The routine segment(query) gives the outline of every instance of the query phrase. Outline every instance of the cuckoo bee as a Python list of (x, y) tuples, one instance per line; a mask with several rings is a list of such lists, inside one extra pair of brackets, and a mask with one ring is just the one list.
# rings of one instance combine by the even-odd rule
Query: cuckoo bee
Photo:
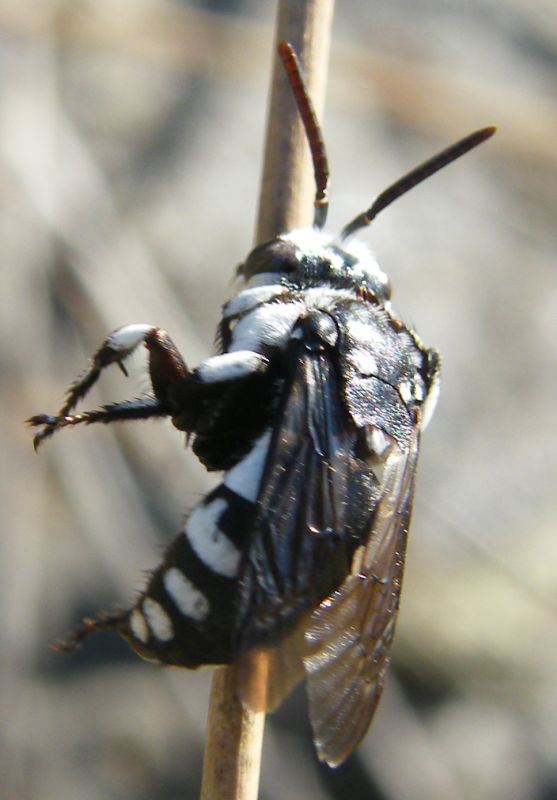
[[(32, 416), (35, 448), (60, 429), (74, 425), (169, 417), (176, 428), (186, 433), (194, 452), (207, 470), (223, 472), (222, 481), (193, 509), (133, 608), (86, 621), (59, 648), (72, 650), (91, 632), (115, 628), (140, 656), (159, 663), (195, 669), (204, 665), (235, 665), (240, 696), (249, 708), (273, 709), (300, 678), (305, 677), (315, 744), (319, 758), (334, 767), (342, 762), (363, 738), (379, 701), (389, 662), (398, 608), (421, 432), (431, 417), (439, 389), (439, 355), (392, 311), (389, 280), (364, 243), (352, 237), (398, 196), (491, 136), (495, 128), (481, 129), (442, 151), (395, 182), (336, 236), (323, 232), (327, 210), (328, 166), (320, 129), (292, 47), (281, 41), (279, 52), (303, 122), (313, 161), (316, 184), (314, 222), (311, 228), (288, 231), (252, 249), (239, 270), (244, 288), (225, 305), (219, 331), (220, 352), (190, 370), (165, 330), (152, 324), (130, 324), (113, 331), (94, 354), (88, 371), (71, 385), (58, 414)], [(125, 360), (139, 348), (146, 348), (151, 389), (149, 395), (80, 413), (73, 412), (106, 368), (115, 363), (125, 372)], [(254, 689), (253, 673), (265, 662), (267, 674), (266, 690)]]

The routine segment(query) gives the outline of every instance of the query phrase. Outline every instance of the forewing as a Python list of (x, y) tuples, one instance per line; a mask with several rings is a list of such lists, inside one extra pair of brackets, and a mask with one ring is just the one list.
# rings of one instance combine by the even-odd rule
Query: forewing
[[(306, 627), (309, 613), (343, 581), (348, 573), (355, 548), (360, 542), (359, 533), (367, 534), (372, 514), (362, 502), (356, 504), (365, 511), (356, 518), (347, 498), (368, 498), (374, 490), (374, 476), (364, 460), (356, 456), (358, 432), (344, 406), (332, 347), (324, 347), (309, 333), (302, 331), (301, 337), (293, 339), (289, 355), (290, 373), (284, 385), (282, 402), (266, 462), (250, 544), (242, 563), (238, 599), (238, 654), (247, 674), (252, 674), (250, 650), (266, 650), (278, 675), (276, 684), (284, 686), (284, 691), (274, 691), (267, 705), (274, 706), (301, 673), (301, 647), (292, 645), (300, 640), (300, 626)], [(299, 657), (282, 658), (286, 648)], [(242, 692), (250, 705), (248, 689)], [(286, 674), (281, 661), (287, 664)]]
[(389, 662), (400, 595), (407, 535), (411, 512), (419, 437), (417, 429), (412, 435), (407, 450), (394, 445), (384, 464), (382, 487), (368, 541), (355, 555), (351, 572), (340, 587), (312, 613), (306, 630), (304, 659), (314, 740), (319, 758), (334, 767), (342, 763), (358, 744), (366, 733), (381, 695)]

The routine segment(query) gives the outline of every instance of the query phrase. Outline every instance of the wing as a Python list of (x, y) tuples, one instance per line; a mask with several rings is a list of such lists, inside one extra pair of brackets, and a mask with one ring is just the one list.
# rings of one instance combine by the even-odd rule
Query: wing
[(319, 758), (332, 766), (337, 766), (351, 753), (366, 733), (380, 698), (389, 662), (399, 602), (407, 534), (410, 519), (420, 435), (417, 430), (413, 433), (407, 450), (395, 445), (385, 460), (381, 493), (367, 544), (356, 553), (351, 572), (338, 590), (334, 591), (311, 615), (305, 634), (305, 650), (304, 659), (314, 740)]
[[(370, 495), (378, 495), (377, 482), (365, 459), (358, 455), (362, 431), (356, 427), (344, 404), (335, 338), (330, 335), (331, 317), (321, 312), (315, 312), (296, 324), (286, 355), (287, 374), (263, 476), (250, 543), (241, 565), (238, 595), (238, 650), (248, 676), (255, 671), (248, 666), (255, 659), (259, 664), (261, 652), (265, 650), (272, 663), (270, 672), (282, 674), (272, 684), (285, 687), (275, 691), (266, 706), (273, 707), (302, 673), (303, 632), (309, 613), (341, 583), (349, 572), (355, 550), (365, 541), (371, 524), (374, 503), (370, 503)], [(248, 689), (243, 689), (243, 696), (253, 706)]]

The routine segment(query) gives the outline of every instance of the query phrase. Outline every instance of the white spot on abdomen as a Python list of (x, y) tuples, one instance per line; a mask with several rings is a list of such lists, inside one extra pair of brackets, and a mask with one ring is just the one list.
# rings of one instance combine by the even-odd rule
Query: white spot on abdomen
[(135, 637), (144, 643), (148, 642), (149, 636), (149, 631), (143, 614), (136, 608), (131, 613), (129, 622), (131, 631)]
[(226, 577), (235, 577), (238, 572), (240, 557), (240, 552), (231, 541), (218, 527), (218, 521), (227, 506), (227, 502), (223, 499), (219, 498), (206, 505), (202, 504), (195, 509), (187, 520), (184, 533), (197, 556), (212, 570)]
[(255, 504), (259, 493), (259, 489), (271, 438), (271, 432), (267, 431), (257, 440), (251, 450), (241, 461), (224, 475), (224, 484), (241, 497)]
[(181, 613), (197, 622), (200, 622), (207, 617), (210, 610), (210, 605), (206, 596), (186, 577), (182, 571), (174, 566), (166, 571), (163, 579), (165, 588), (171, 598)]
[(158, 640), (163, 642), (171, 640), (174, 635), (173, 625), (171, 620), (164, 608), (156, 601), (147, 596), (143, 601), (142, 606), (148, 625), (152, 633)]

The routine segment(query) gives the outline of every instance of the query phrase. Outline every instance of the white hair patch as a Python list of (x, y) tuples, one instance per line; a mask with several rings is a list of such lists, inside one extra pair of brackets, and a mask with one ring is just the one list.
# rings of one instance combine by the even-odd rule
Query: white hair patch
[(160, 641), (164, 642), (172, 639), (174, 635), (174, 631), (171, 619), (160, 603), (147, 596), (143, 601), (142, 606), (149, 628), (154, 636)]
[[(223, 310), (223, 317), (228, 318), (242, 314), (263, 303), (266, 303), (288, 292), (288, 287), (275, 283), (271, 283), (271, 285), (255, 286), (251, 286), (242, 291), (237, 295), (226, 303)], [(273, 274), (276, 282), (276, 273)]]
[(141, 612), (136, 608), (131, 613), (129, 621), (131, 631), (135, 637), (144, 643), (148, 642), (149, 636), (149, 632), (145, 618)]
[(166, 571), (163, 578), (165, 589), (172, 600), (183, 615), (197, 622), (203, 621), (209, 613), (210, 609), (210, 605), (206, 596), (186, 577), (182, 571), (174, 566)]
[(354, 348), (349, 351), (347, 358), (357, 371), (363, 375), (368, 376), (378, 375), (378, 367), (376, 359), (368, 349), (362, 348)]
[(197, 368), (196, 373), (204, 383), (212, 383), (228, 381), (238, 379), (254, 373), (264, 371), (268, 363), (267, 359), (260, 354), (249, 350), (239, 350), (234, 352), (229, 352), (209, 358)]
[(240, 553), (233, 543), (218, 527), (218, 521), (223, 512), (227, 507), (227, 503), (223, 498), (218, 498), (207, 504), (202, 504), (196, 507), (186, 522), (184, 533), (199, 559), (215, 572), (229, 578), (235, 577), (238, 573), (240, 558)]
[(120, 328), (115, 331), (108, 337), (107, 343), (114, 351), (128, 351), (132, 350), (145, 340), (146, 336), (152, 331), (155, 326), (146, 324), (132, 324)]
[(249, 502), (255, 503), (259, 494), (259, 489), (271, 438), (271, 431), (267, 431), (257, 440), (251, 450), (241, 461), (224, 475), (224, 485)]
[(258, 351), (264, 346), (284, 347), (293, 327), (297, 320), (306, 311), (303, 302), (294, 302), (271, 304), (259, 306), (239, 320), (234, 330), (230, 352), (243, 350)]

